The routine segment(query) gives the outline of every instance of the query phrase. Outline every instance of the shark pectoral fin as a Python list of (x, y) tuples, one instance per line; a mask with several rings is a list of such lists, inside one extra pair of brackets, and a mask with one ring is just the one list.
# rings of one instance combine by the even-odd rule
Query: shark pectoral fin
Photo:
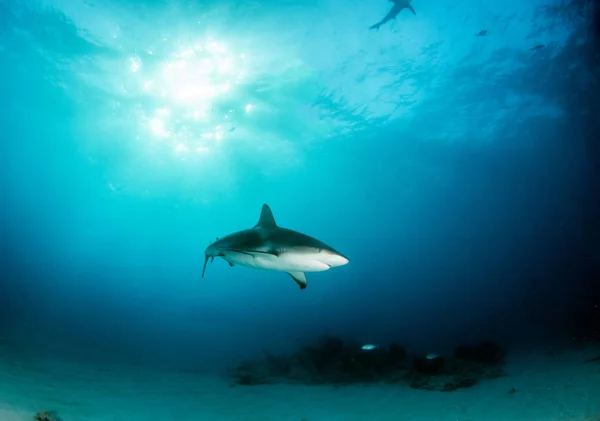
[(409, 4), (407, 7), (413, 14), (414, 15), (416, 16), (416, 14), (415, 10), (412, 5)]
[(305, 289), (307, 285), (307, 280), (305, 275), (304, 272), (288, 272), (289, 274), (300, 287), (300, 289)]
[(226, 259), (223, 259), (230, 265), (228, 266), (233, 267), (234, 265), (235, 264)]

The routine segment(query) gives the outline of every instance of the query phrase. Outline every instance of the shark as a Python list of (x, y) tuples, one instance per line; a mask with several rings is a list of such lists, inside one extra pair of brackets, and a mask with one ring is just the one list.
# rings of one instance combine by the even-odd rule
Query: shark
[(211, 243), (206, 249), (202, 278), (204, 277), (208, 261), (213, 262), (215, 257), (219, 257), (226, 261), (231, 267), (238, 265), (247, 267), (288, 273), (302, 290), (307, 286), (306, 272), (320, 272), (349, 263), (349, 259), (338, 251), (319, 240), (302, 233), (281, 227), (276, 222), (271, 209), (267, 204), (263, 204), (258, 222), (254, 227), (230, 234)]
[(380, 26), (390, 21), (395, 19), (396, 17), (402, 10), (407, 9), (411, 11), (415, 16), (416, 14), (415, 10), (411, 4), (411, 0), (388, 0), (394, 3), (393, 7), (383, 19), (379, 22), (371, 26), (369, 29), (374, 29), (379, 30)]

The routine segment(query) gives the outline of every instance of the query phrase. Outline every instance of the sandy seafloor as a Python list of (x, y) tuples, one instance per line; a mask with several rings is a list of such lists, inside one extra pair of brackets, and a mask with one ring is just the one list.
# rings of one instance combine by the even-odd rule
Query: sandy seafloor
[[(161, 421), (172, 420), (303, 421), (476, 421), (480, 420), (543, 421), (565, 420), (580, 421), (600, 421), (600, 362), (586, 363), (586, 359), (600, 355), (600, 350), (588, 348), (550, 354), (546, 351), (509, 356), (504, 377), (485, 381), (471, 388), (448, 392), (414, 390), (403, 384), (382, 384), (338, 387), (279, 385), (230, 387), (232, 379), (199, 373), (158, 371), (138, 366), (123, 367), (85, 364), (2, 355), (0, 362), (0, 421), (31, 421), (38, 410), (56, 410), (64, 421)], [(515, 393), (508, 393), (514, 387)]]

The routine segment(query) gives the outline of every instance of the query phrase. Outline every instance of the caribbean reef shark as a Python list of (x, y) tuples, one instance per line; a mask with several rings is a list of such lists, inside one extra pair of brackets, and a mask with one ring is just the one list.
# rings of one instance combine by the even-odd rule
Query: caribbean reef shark
[(389, 21), (394, 20), (399, 13), (404, 9), (409, 9), (416, 16), (416, 12), (410, 3), (410, 0), (388, 0), (395, 4), (385, 17), (379, 22), (371, 26), (369, 29), (374, 29), (379, 30), (379, 27)]
[(278, 226), (270, 208), (267, 204), (263, 204), (261, 214), (258, 222), (253, 228), (233, 233), (216, 241), (208, 246), (205, 251), (205, 260), (202, 274), (203, 278), (209, 258), (213, 261), (215, 257), (221, 257), (232, 266), (236, 264), (249, 267), (283, 272), (287, 272), (302, 289), (306, 288), (307, 282), (305, 272), (316, 272), (325, 271), (331, 268), (344, 265), (349, 262), (348, 258), (323, 242), (304, 234)]

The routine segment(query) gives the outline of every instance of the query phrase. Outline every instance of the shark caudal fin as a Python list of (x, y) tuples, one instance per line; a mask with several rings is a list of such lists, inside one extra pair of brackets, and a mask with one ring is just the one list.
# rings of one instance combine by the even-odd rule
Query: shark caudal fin
[(205, 257), (205, 260), (202, 273), (202, 278), (204, 278), (206, 268), (209, 257), (207, 254)]
[(258, 222), (255, 226), (255, 228), (258, 227), (276, 227), (277, 225), (274, 218), (273, 214), (270, 208), (267, 204), (263, 204), (260, 217)]
[(211, 264), (214, 260), (214, 257), (207, 255), (206, 254), (202, 274), (202, 278), (204, 278), (206, 268), (209, 258), (211, 258)]

